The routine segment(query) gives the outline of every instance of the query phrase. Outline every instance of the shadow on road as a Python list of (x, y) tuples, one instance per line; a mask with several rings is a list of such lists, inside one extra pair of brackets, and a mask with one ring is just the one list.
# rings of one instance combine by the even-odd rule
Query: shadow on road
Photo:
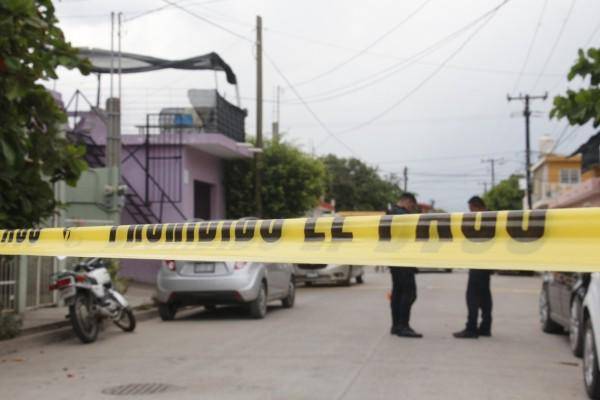
[[(173, 323), (189, 321), (208, 321), (231, 320), (253, 320), (245, 307), (241, 306), (219, 306), (214, 309), (206, 309), (202, 307), (197, 307), (181, 310), (177, 315), (174, 321), (170, 321), (169, 323)], [(277, 305), (268, 305), (268, 317), (285, 309), (281, 306)]]

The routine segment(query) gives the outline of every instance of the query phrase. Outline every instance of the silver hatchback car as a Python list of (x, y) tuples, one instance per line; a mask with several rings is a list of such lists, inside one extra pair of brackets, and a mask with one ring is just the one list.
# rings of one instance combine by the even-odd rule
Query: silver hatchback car
[(213, 308), (218, 305), (236, 304), (246, 306), (251, 316), (255, 318), (264, 318), (267, 311), (267, 304), (272, 301), (281, 301), (284, 308), (293, 308), (295, 297), (295, 286), (294, 269), (291, 264), (248, 262), (217, 262), (173, 261), (163, 261), (157, 277), (157, 297), (160, 317), (164, 320), (172, 320), (179, 308), (190, 305), (202, 305), (208, 308)]

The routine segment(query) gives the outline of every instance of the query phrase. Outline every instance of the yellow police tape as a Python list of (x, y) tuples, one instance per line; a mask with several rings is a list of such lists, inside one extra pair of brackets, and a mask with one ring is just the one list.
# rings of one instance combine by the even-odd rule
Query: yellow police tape
[(212, 221), (193, 223), (34, 229), (24, 230), (0, 230), (0, 254), (21, 255), (192, 260), (215, 261), (249, 261), (428, 267), (573, 271), (600, 271), (600, 208), (547, 210), (353, 217), (334, 217), (262, 220)]

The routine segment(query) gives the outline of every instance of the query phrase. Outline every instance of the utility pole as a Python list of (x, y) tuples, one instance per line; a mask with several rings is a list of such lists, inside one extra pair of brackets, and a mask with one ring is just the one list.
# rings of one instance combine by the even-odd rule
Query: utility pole
[(501, 158), (497, 159), (491, 158), (487, 158), (489, 159), (482, 159), (481, 162), (484, 163), (490, 163), (491, 171), (491, 188), (495, 187), (495, 182), (496, 184), (495, 177), (495, 165), (497, 161), (500, 164), (502, 164), (504, 160)]
[(403, 170), (403, 191), (406, 192), (407, 192), (408, 176), (408, 168), (405, 166)]
[(547, 91), (544, 95), (533, 96), (528, 94), (513, 97), (507, 94), (507, 100), (509, 101), (519, 100), (524, 102), (524, 108), (523, 115), (525, 120), (526, 152), (525, 150), (526, 160), (525, 166), (526, 170), (526, 184), (527, 206), (530, 210), (532, 206), (531, 183), (531, 173), (530, 168), (531, 164), (530, 159), (530, 118), (531, 114), (530, 105), (530, 100), (546, 100), (548, 95)]
[(280, 93), (281, 89), (279, 85), (276, 88), (276, 103), (275, 116), (274, 120), (272, 124), (272, 137), (274, 142), (278, 144), (280, 137), (279, 137), (280, 115)]
[(488, 191), (487, 182), (483, 181), (485, 182), (480, 182), (481, 186), (482, 184), (484, 188), (484, 190), (483, 194), (485, 195)]
[(256, 216), (260, 218), (263, 210), (262, 206), (261, 191), (261, 169), (263, 141), (262, 132), (262, 110), (263, 101), (262, 84), (262, 20), (261, 16), (257, 16), (256, 19), (256, 97), (257, 101), (256, 106), (256, 146), (259, 150), (255, 154), (255, 196)]
[[(106, 156), (106, 165), (108, 172), (108, 187), (105, 193), (107, 199), (108, 211), (110, 218), (114, 224), (119, 224), (120, 220), (119, 193), (121, 165), (121, 79), (120, 75), (121, 71), (121, 29), (122, 17), (121, 13), (111, 12), (111, 50), (110, 73), (110, 90), (109, 97), (106, 101), (106, 113), (108, 118), (107, 131)], [(114, 74), (115, 70), (114, 61), (114, 56), (115, 18), (117, 21), (118, 55), (118, 98), (114, 98)]]

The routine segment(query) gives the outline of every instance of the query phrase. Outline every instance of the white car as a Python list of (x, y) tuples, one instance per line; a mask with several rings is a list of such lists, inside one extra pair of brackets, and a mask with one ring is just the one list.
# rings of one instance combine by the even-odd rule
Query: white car
[(356, 266), (332, 264), (296, 264), (295, 269), (295, 274), (296, 282), (303, 283), (308, 286), (316, 283), (319, 284), (340, 284), (346, 286), (350, 286), (353, 278), (358, 284), (363, 284), (364, 266)]
[(600, 375), (599, 364), (600, 354), (598, 346), (600, 342), (600, 273), (593, 273), (583, 304), (583, 324), (584, 328), (583, 339), (583, 373), (584, 383), (588, 396), (592, 399), (600, 399)]

